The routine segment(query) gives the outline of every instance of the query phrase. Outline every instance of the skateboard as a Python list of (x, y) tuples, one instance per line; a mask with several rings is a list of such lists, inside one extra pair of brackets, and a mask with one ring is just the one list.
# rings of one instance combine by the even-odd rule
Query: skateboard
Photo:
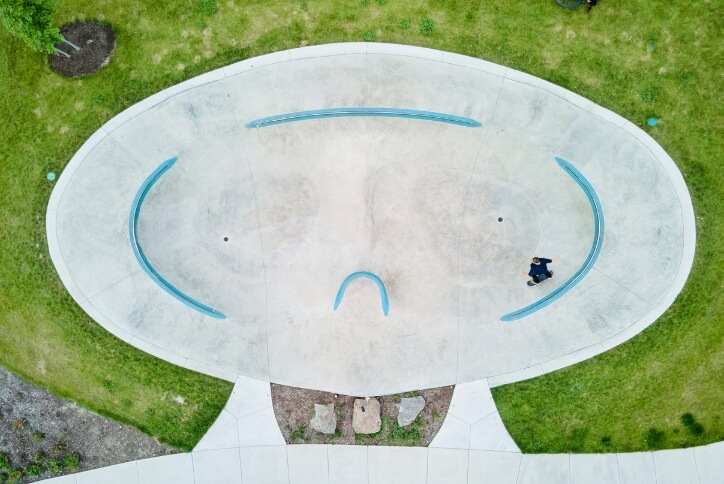
[(552, 277), (553, 273), (553, 271), (549, 271), (551, 275), (551, 277), (550, 278), (547, 274), (543, 274), (539, 276), (538, 275), (539, 283), (537, 284), (533, 282), (528, 280), (527, 285), (532, 287), (537, 285)]

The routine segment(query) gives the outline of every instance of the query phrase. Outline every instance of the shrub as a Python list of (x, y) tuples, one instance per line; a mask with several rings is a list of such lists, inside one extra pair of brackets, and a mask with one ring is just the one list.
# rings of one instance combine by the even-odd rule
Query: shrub
[(703, 427), (700, 423), (696, 421), (695, 417), (690, 413), (686, 413), (679, 416), (682, 423), (692, 434), (697, 435), (701, 435), (704, 431)]
[(30, 465), (25, 469), (25, 474), (30, 477), (37, 477), (41, 475), (44, 471), (43, 466), (37, 463), (34, 463)]
[(53, 459), (51, 459), (48, 463), (48, 468), (51, 473), (55, 474), (59, 473), (63, 471), (63, 463), (57, 460)]
[(428, 36), (433, 34), (434, 30), (435, 22), (433, 19), (427, 18), (423, 18), (420, 23), (420, 32), (424, 35)]
[(369, 31), (364, 34), (364, 41), (368, 42), (372, 42), (375, 40), (375, 36), (373, 32)]
[(21, 479), (23, 475), (21, 470), (17, 469), (10, 469), (7, 474), (6, 479), (7, 484), (13, 484), (17, 482)]
[(63, 460), (63, 463), (66, 469), (70, 471), (74, 471), (78, 469), (80, 462), (80, 457), (76, 453), (72, 453), (65, 456)]
[(407, 29), (410, 27), (411, 23), (410, 19), (408, 18), (403, 18), (399, 20), (398, 25), (399, 27), (403, 29)]
[(216, 0), (200, 0), (200, 10), (205, 14), (210, 15), (215, 15), (218, 11), (218, 5)]
[(646, 433), (644, 437), (644, 441), (646, 445), (649, 449), (655, 449), (660, 448), (665, 440), (665, 433), (658, 429), (654, 428), (650, 428)]

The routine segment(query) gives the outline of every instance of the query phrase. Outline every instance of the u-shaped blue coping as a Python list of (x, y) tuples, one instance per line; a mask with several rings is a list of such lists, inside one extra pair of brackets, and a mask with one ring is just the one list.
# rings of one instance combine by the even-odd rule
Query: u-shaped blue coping
[(504, 315), (500, 319), (507, 322), (521, 319), (551, 304), (569, 291), (583, 279), (591, 270), (601, 251), (604, 232), (604, 215), (600, 201), (593, 187), (581, 173), (567, 161), (559, 157), (555, 157), (557, 162), (573, 179), (583, 190), (592, 208), (594, 220), (594, 238), (589, 254), (581, 267), (569, 280), (546, 296), (528, 306)]
[(393, 117), (424, 120), (440, 122), (471, 128), (475, 128), (483, 126), (480, 122), (470, 118), (449, 114), (427, 111), (377, 107), (351, 107), (349, 108), (335, 108), (303, 111), (283, 114), (252, 120), (245, 125), (246, 128), (258, 128), (299, 121), (338, 117)]
[(137, 236), (137, 225), (142, 204), (151, 188), (160, 178), (160, 177), (174, 165), (177, 160), (176, 156), (163, 162), (142, 184), (134, 198), (130, 213), (129, 226), (130, 241), (135, 256), (144, 271), (148, 276), (166, 292), (189, 307), (208, 316), (218, 319), (226, 319), (226, 316), (220, 312), (210, 307), (199, 302), (177, 289), (158, 273), (151, 265), (147, 259), (139, 242)]
[(335, 298), (334, 309), (336, 311), (341, 303), (348, 285), (352, 281), (361, 277), (365, 277), (370, 279), (376, 283), (379, 289), (381, 298), (383, 312), (386, 317), (389, 313), (389, 302), (387, 292), (383, 282), (378, 276), (370, 272), (362, 271), (352, 273), (346, 278), (341, 285)]

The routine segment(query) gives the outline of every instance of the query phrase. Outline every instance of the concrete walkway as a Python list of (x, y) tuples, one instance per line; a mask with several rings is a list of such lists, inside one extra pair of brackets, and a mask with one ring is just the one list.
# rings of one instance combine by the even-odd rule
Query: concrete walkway
[(523, 484), (720, 484), (724, 469), (724, 442), (691, 449), (627, 454), (536, 455), (505, 452), (433, 448), (314, 445), (265, 446), (202, 451), (137, 461), (45, 481), (54, 484), (336, 484), (470, 484), (478, 483)]
[[(134, 462), (62, 478), (57, 482), (333, 482), (587, 482), (713, 482), (723, 474), (721, 444), (684, 450), (615, 455), (522, 455), (507, 433), (490, 396), (490, 387), (539, 375), (579, 362), (624, 342), (654, 322), (677, 297), (692, 265), (695, 242), (694, 215), (686, 186), (675, 164), (654, 140), (630, 122), (566, 90), (523, 73), (477, 59), (415, 47), (369, 43), (347, 43), (295, 49), (243, 61), (166, 89), (119, 114), (96, 132), (72, 159), (53, 190), (46, 217), (51, 258), (70, 293), (91, 317), (125, 342), (173, 363), (237, 383), (223, 414), (192, 453)], [(450, 410), (431, 448), (285, 446), (271, 407), (268, 381), (365, 397), (457, 383)], [(561, 253), (554, 279), (530, 289), (521, 275), (533, 255), (551, 257)]]
[(240, 377), (226, 406), (217, 420), (192, 453), (141, 460), (49, 480), (47, 482), (61, 484), (386, 484), (454, 484), (458, 483), (537, 484), (719, 484), (724, 473), (724, 442), (692, 449), (626, 454), (588, 454), (530, 455), (521, 453), (506, 431), (496, 409), (486, 380), (457, 385), (445, 421), (429, 448), (328, 445), (286, 445), (273, 415), (269, 383)]

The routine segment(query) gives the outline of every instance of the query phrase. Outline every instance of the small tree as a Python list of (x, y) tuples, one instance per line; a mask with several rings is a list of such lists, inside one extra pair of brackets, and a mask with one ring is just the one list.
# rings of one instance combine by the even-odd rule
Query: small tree
[(57, 7), (62, 0), (0, 0), (0, 16), (7, 30), (13, 35), (23, 40), (32, 50), (53, 54), (57, 52), (54, 44), (66, 41), (57, 28), (51, 26), (51, 21)]

